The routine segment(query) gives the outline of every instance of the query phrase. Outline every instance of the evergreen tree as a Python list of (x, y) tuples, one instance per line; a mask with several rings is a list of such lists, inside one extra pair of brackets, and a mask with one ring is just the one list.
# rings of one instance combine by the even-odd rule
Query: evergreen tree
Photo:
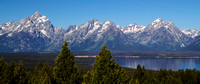
[(106, 84), (121, 83), (125, 83), (126, 81), (126, 73), (119, 65), (118, 63), (116, 66), (114, 59), (110, 59), (112, 58), (111, 52), (105, 47), (107, 46), (103, 46), (100, 52), (99, 51), (99, 56), (96, 56), (96, 60), (93, 66), (93, 68), (91, 72), (91, 76), (90, 83), (95, 84), (100, 84), (104, 83)]
[(133, 78), (137, 80), (137, 82), (141, 83), (140, 84), (144, 82), (146, 78), (145, 74), (146, 72), (145, 67), (144, 69), (144, 65), (142, 69), (140, 65), (138, 65), (136, 70), (134, 71)]
[(15, 80), (13, 76), (14, 76), (14, 73), (16, 65), (15, 66), (14, 62), (11, 62), (8, 67), (8, 71), (7, 75), (9, 80), (8, 83), (10, 84), (14, 84), (15, 83), (14, 79)]
[(39, 81), (39, 76), (40, 78), (39, 73), (41, 72), (43, 65), (40, 60), (35, 68), (34, 73), (31, 78), (30, 81), (31, 84), (37, 84)]
[(41, 76), (40, 82), (41, 80), (40, 84), (51, 84), (52, 82), (51, 83), (51, 78), (49, 76), (47, 72), (46, 71), (42, 77)]
[(91, 74), (89, 70), (84, 76), (83, 74), (83, 83), (90, 83), (91, 79)]
[(182, 82), (185, 82), (185, 78), (183, 77), (185, 77), (185, 73), (183, 69), (179, 69), (177, 72), (178, 77), (180, 78)]
[(47, 64), (49, 63), (42, 64), (40, 61), (35, 68), (34, 73), (30, 81), (32, 84), (47, 84), (54, 83), (54, 82), (53, 73), (52, 75), (53, 71), (52, 68)]
[(57, 57), (55, 61), (56, 67), (55, 65), (54, 72), (55, 78), (57, 83), (62, 84), (69, 83), (69, 84), (73, 83), (77, 83), (81, 82), (79, 80), (80, 77), (79, 76), (77, 67), (74, 61), (74, 56), (68, 48), (67, 45), (68, 47), (66, 40), (62, 46), (62, 49), (60, 54)]
[(42, 62), (40, 60), (35, 68), (34, 73), (36, 74), (40, 74), (38, 73), (42, 70), (43, 66)]
[[(182, 81), (179, 79), (172, 77), (174, 76), (169, 76), (166, 82), (164, 83), (169, 84), (182, 84)], [(186, 82), (186, 84), (187, 84), (187, 83)], [(196, 83), (195, 82), (195, 84), (196, 84)]]
[[(43, 79), (47, 82), (49, 82), (54, 83), (55, 82), (53, 76), (53, 69), (49, 66), (47, 62), (46, 63), (45, 62), (41, 72), (42, 76), (44, 76), (45, 79)], [(50, 83), (48, 83), (48, 84), (49, 84)]]
[(2, 57), (0, 60), (0, 84), (4, 84), (8, 82), (9, 78), (8, 80), (8, 75), (7, 74), (9, 70), (8, 69), (8, 65), (4, 60)]
[(25, 70), (24, 71), (24, 67), (22, 62), (21, 60), (16, 68), (15, 66), (14, 75), (14, 79), (16, 84), (27, 84), (28, 83), (27, 74)]

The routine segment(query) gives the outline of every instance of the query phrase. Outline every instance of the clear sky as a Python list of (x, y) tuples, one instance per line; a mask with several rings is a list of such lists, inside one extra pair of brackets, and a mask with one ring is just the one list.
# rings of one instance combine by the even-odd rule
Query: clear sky
[(117, 25), (126, 26), (126, 25), (136, 23), (136, 24), (143, 25), (147, 26), (149, 23), (158, 18), (162, 18), (164, 20), (173, 22), (177, 27), (183, 29), (183, 28), (190, 29), (196, 29), (200, 30), (200, 0), (0, 0), (0, 23), (3, 23), (8, 22), (12, 20), (16, 22), (35, 13), (37, 11), (46, 16), (47, 16), (55, 27), (61, 27), (66, 28), (70, 25), (74, 25), (75, 24), (80, 25), (85, 23), (90, 20), (94, 19), (98, 19), (99, 21), (103, 22), (108, 19), (109, 20), (113, 22)]

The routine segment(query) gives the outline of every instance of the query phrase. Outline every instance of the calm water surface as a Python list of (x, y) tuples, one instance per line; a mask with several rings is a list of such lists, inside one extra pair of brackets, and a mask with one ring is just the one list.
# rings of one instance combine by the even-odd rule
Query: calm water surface
[(176, 58), (170, 59), (165, 59), (151, 58), (153, 59), (147, 58), (149, 59), (145, 58), (126, 58), (116, 57), (115, 60), (117, 62), (123, 67), (134, 68), (136, 68), (139, 63), (141, 66), (145, 66), (146, 69), (154, 70), (158, 70), (162, 68), (163, 69), (171, 69), (175, 71), (177, 71), (179, 69), (192, 69), (197, 68), (195, 69), (200, 70), (200, 59), (177, 59), (179, 58), (175, 59)]

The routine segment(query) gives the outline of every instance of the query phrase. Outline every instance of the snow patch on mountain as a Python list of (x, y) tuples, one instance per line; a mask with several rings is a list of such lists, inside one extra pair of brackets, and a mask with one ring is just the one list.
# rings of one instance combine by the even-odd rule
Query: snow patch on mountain
[(37, 18), (38, 22), (45, 22), (49, 20), (50, 19), (46, 18), (46, 16), (41, 16), (43, 17), (39, 17), (38, 20)]
[(94, 27), (90, 30), (89, 30), (88, 34), (90, 34), (97, 30), (97, 29), (101, 27), (101, 23), (97, 21), (95, 22), (94, 23)]
[(200, 31), (195, 29), (182, 29), (181, 31), (188, 36), (194, 38), (200, 35)]
[(45, 36), (50, 37), (46, 34), (48, 33), (44, 30), (40, 30)]
[(121, 32), (122, 31), (125, 33), (139, 33), (143, 32), (143, 31), (145, 28), (145, 26), (140, 26), (136, 24), (129, 24), (129, 25), (123, 28), (121, 28)]
[(115, 26), (115, 24), (109, 20), (106, 20), (103, 24), (101, 30), (99, 31), (97, 31), (103, 33), (105, 31), (110, 27)]

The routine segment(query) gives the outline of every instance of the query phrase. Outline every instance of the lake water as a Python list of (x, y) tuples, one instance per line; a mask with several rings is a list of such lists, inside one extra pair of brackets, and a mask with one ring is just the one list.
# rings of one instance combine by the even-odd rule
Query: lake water
[(197, 68), (195, 69), (200, 70), (200, 59), (184, 59), (176, 58), (178, 59), (174, 58), (169, 59), (165, 58), (167, 59), (154, 58), (150, 59), (152, 58), (128, 58), (116, 57), (115, 60), (117, 62), (123, 67), (134, 68), (136, 68), (139, 63), (141, 66), (145, 66), (146, 69), (155, 70), (160, 70), (161, 68), (164, 69), (172, 69), (173, 71), (177, 71), (179, 69), (192, 69)]

